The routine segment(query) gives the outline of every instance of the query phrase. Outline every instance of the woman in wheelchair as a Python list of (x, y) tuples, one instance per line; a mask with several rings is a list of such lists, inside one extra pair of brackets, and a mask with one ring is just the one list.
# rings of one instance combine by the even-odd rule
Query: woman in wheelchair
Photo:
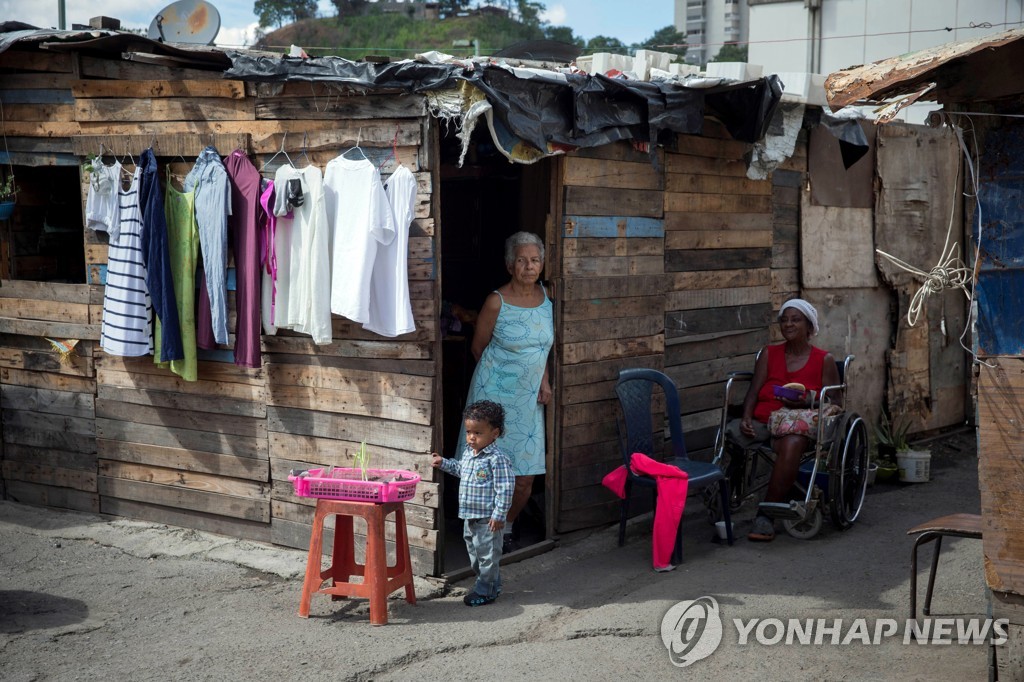
[[(784, 343), (768, 345), (759, 354), (743, 405), (742, 418), (729, 423), (726, 431), (728, 439), (741, 448), (746, 449), (769, 440), (771, 436), (768, 424), (772, 413), (782, 408), (811, 408), (822, 387), (840, 384), (836, 363), (830, 353), (812, 345), (809, 338), (818, 332), (818, 313), (811, 304), (801, 299), (792, 299), (783, 304), (779, 313), (779, 321)], [(805, 429), (802, 435), (791, 433), (773, 438), (771, 444), (776, 456), (764, 500), (768, 502), (787, 502), (796, 478), (801, 457), (812, 444), (816, 433), (814, 429)], [(747, 539), (755, 541), (772, 541), (775, 536), (773, 519), (759, 511)], [(788, 397), (776, 395), (776, 388), (793, 383), (803, 384), (804, 390)]]

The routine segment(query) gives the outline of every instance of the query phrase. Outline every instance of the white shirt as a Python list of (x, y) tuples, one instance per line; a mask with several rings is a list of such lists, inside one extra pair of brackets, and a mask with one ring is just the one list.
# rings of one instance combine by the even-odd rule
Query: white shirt
[(111, 241), (117, 241), (120, 227), (120, 202), (119, 198), (120, 182), (122, 166), (117, 160), (113, 165), (107, 166), (97, 161), (90, 176), (90, 185), (86, 205), (86, 224), (89, 229), (109, 232)]
[(395, 238), (390, 244), (378, 246), (371, 277), (369, 319), (363, 327), (383, 336), (392, 337), (415, 331), (415, 327), (409, 293), (407, 257), (410, 225), (415, 216), (417, 181), (412, 172), (402, 165), (387, 180), (385, 189), (395, 220)]
[(392, 243), (395, 236), (395, 223), (391, 208), (376, 167), (366, 159), (352, 160), (339, 156), (328, 163), (324, 176), (325, 194), (328, 220), (331, 224), (331, 312), (360, 323), (369, 321), (370, 294), (370, 281), (378, 246)]
[[(275, 213), (278, 217), (275, 239), (278, 269), (275, 321), (276, 327), (289, 329), (311, 335), (317, 345), (329, 344), (332, 340), (329, 291), (330, 283), (329, 240), (327, 217), (325, 210), (323, 180), (319, 168), (311, 165), (298, 170), (290, 166), (282, 166), (277, 171), (275, 178)], [(288, 209), (286, 200), (287, 184), (293, 178), (301, 181), (304, 200), (302, 206), (292, 208), (292, 218), (285, 217)]]

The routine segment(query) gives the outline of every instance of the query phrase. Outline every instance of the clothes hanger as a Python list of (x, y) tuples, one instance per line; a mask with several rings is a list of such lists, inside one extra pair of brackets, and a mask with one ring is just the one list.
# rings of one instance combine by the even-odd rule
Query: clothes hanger
[(381, 161), (377, 168), (379, 173), (383, 168), (391, 159), (395, 160), (397, 165), (400, 166), (402, 162), (398, 159), (397, 146), (397, 140), (401, 129), (399, 123), (396, 127), (396, 131), (392, 141), (391, 150), (389, 154)]
[(349, 148), (342, 152), (340, 156), (347, 159), (347, 154), (353, 150), (358, 151), (364, 160), (369, 160), (367, 156), (360, 146), (361, 138), (361, 128), (360, 126), (357, 136), (357, 140), (355, 146)]
[(287, 131), (285, 131), (283, 135), (280, 149), (275, 154), (265, 161), (259, 170), (261, 174), (273, 160), (278, 156), (283, 154), (291, 166), (295, 168), (295, 165), (290, 158), (285, 150), (285, 144), (287, 136)]
[(308, 132), (304, 131), (303, 136), (303, 141), (301, 151), (301, 155), (306, 158), (306, 163), (307, 167), (313, 164), (311, 159), (308, 155), (307, 150)]

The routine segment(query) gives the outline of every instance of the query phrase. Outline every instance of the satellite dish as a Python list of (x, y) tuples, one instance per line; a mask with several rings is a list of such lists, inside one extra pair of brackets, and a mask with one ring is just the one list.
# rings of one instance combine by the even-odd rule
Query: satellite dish
[(151, 39), (163, 42), (212, 45), (220, 29), (220, 16), (218, 10), (211, 4), (203, 0), (177, 0), (160, 11), (150, 24), (147, 35)]

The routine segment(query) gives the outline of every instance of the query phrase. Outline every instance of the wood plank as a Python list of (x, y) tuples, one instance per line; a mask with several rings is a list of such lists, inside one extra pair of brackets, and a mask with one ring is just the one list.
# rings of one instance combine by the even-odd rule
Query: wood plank
[(664, 166), (666, 154), (662, 147), (653, 147), (652, 153), (635, 148), (629, 141), (618, 141), (613, 143), (592, 147), (578, 148), (565, 156), (569, 157), (623, 161), (637, 163), (656, 163), (659, 168)]
[(590, 275), (611, 276), (623, 276), (660, 274), (664, 272), (664, 259), (662, 255), (650, 256), (597, 257), (591, 256), (578, 258), (564, 257), (562, 262), (563, 272), (566, 276), (586, 276)]
[[(212, 145), (224, 153), (237, 149), (248, 151), (251, 145), (249, 136), (247, 132), (227, 133), (198, 132), (192, 133), (128, 134), (93, 134), (79, 135), (72, 139), (73, 152), (80, 157), (98, 153), (102, 144), (104, 149), (117, 154), (126, 153), (137, 154), (138, 150), (152, 146), (156, 155), (160, 157), (174, 157), (178, 156), (191, 157), (197, 156), (207, 145)], [(105, 251), (101, 254), (87, 254), (87, 262), (106, 262)]]
[(769, 216), (764, 213), (752, 213), (734, 212), (730, 213), (714, 212), (688, 212), (666, 211), (664, 218), (664, 227), (667, 233), (680, 230), (713, 231), (730, 230), (739, 230), (743, 231), (767, 229), (771, 224)]
[(146, 98), (179, 97), (241, 99), (246, 98), (244, 82), (231, 80), (168, 80), (116, 81), (90, 79), (74, 81), (70, 89), (76, 98)]
[(56, 432), (89, 436), (96, 436), (95, 420), (88, 417), (77, 417), (36, 412), (19, 409), (11, 410), (5, 408), (2, 412), (4, 428), (14, 428), (33, 429), (41, 433)]
[(691, 387), (713, 384), (720, 389), (730, 371), (750, 371), (754, 365), (756, 354), (739, 356), (733, 356), (674, 366), (667, 366), (664, 371), (671, 377), (680, 390)]
[(5, 443), (4, 448), (4, 459), (14, 461), (95, 473), (97, 458), (95, 453), (87, 453), (57, 450), (10, 443)]
[(94, 57), (83, 54), (75, 54), (79, 64), (79, 72), (83, 77), (112, 79), (125, 81), (164, 80), (218, 80), (222, 75), (222, 71), (162, 66), (102, 57)]
[(623, 340), (606, 340), (594, 342), (574, 343), (568, 343), (561, 346), (561, 353), (564, 364), (573, 364), (603, 360), (615, 358), (660, 353), (664, 351), (664, 334), (659, 333), (654, 335)]
[(262, 419), (266, 417), (266, 403), (227, 398), (217, 395), (209, 395), (185, 394), (176, 392), (141, 389), (134, 390), (98, 383), (96, 389), (96, 397), (100, 399), (175, 410), (188, 410), (209, 414), (208, 418), (217, 419), (214, 415), (231, 415), (239, 417), (253, 417)]
[(214, 418), (211, 413), (130, 403), (118, 400), (98, 399), (95, 406), (96, 417), (114, 420), (130, 421), (136, 424), (145, 424), (195, 430), (206, 432), (211, 439), (227, 436), (243, 436), (253, 438), (266, 438), (266, 425), (263, 419), (250, 417), (219, 414)]
[[(0, 333), (4, 333), (55, 338), (67, 338), (95, 340), (100, 340), (100, 324), (84, 324), (66, 323), (58, 321), (32, 320), (13, 317), (0, 317)], [(89, 311), (86, 307), (86, 316)]]
[(336, 368), (327, 366), (294, 365), (267, 363), (268, 389), (284, 386), (299, 386), (340, 391), (364, 392), (382, 396), (406, 398), (416, 400), (431, 400), (434, 381), (430, 378), (389, 373)]
[(326, 412), (360, 415), (427, 425), (431, 424), (433, 420), (432, 402), (425, 400), (414, 400), (392, 395), (376, 394), (361, 390), (334, 390), (317, 386), (301, 386), (279, 385), (272, 382), (268, 387), (268, 405), (308, 409), (315, 409)]
[(254, 134), (252, 143), (254, 152), (258, 154), (271, 154), (280, 150), (283, 143), (287, 152), (300, 152), (304, 146), (308, 153), (320, 151), (330, 151), (336, 153), (341, 149), (354, 146), (358, 140), (360, 146), (391, 148), (393, 142), (400, 147), (417, 147), (423, 142), (420, 127), (399, 119), (362, 120), (356, 121), (340, 119), (333, 128), (323, 130), (299, 131), (299, 135), (288, 135), (280, 131)]
[(665, 186), (664, 174), (658, 171), (648, 161), (639, 163), (615, 160), (593, 159), (570, 155), (565, 158), (563, 182), (565, 186), (598, 187), (617, 189), (662, 190)]
[(19, 409), (44, 414), (50, 414), (83, 418), (95, 417), (93, 396), (87, 393), (79, 393), (3, 384), (0, 388), (0, 405), (7, 409)]
[(61, 356), (56, 352), (48, 352), (28, 351), (5, 348), (0, 348), (0, 367), (4, 367), (34, 371), (60, 373), (88, 377), (94, 376), (93, 358), (70, 355), (66, 361), (62, 361)]
[(4, 106), (5, 116), (9, 116), (13, 119), (22, 122), (73, 122), (77, 119), (74, 105), (70, 104), (12, 104)]
[(254, 105), (252, 101), (223, 98), (179, 99), (129, 98), (128, 97), (103, 99), (78, 99), (75, 104), (75, 120), (82, 122), (103, 122), (119, 120), (144, 121), (152, 122), (158, 121), (196, 120), (207, 121), (217, 120), (246, 121), (255, 120)]
[(6, 459), (1, 462), (3, 477), (8, 481), (22, 481), (35, 484), (68, 488), (89, 492), (97, 492), (96, 471), (85, 471), (58, 467), (37, 463), (22, 462)]
[(21, 319), (58, 321), (84, 325), (89, 325), (88, 305), (84, 304), (59, 301), (53, 301), (0, 297), (0, 316)]
[(774, 265), (772, 248), (747, 248), (743, 249), (670, 250), (666, 250), (665, 255), (665, 268), (667, 272), (677, 272), (715, 270), (728, 270), (744, 268), (764, 268)]
[(618, 190), (610, 193), (605, 188), (582, 187), (565, 187), (565, 207), (564, 211), (566, 215), (592, 216), (633, 216), (653, 218), (661, 218), (663, 214), (663, 192), (659, 190)]
[(645, 275), (641, 276), (567, 279), (564, 283), (564, 301), (603, 298), (616, 298), (641, 297), (663, 292), (666, 287), (667, 278), (663, 275)]
[(432, 345), (427, 343), (357, 340), (334, 339), (330, 345), (318, 346), (307, 336), (299, 337), (263, 336), (263, 349), (265, 353), (300, 354), (314, 352), (322, 355), (368, 359), (395, 360), (430, 360), (432, 356)]
[(770, 287), (764, 286), (757, 287), (744, 287), (680, 291), (673, 291), (666, 294), (666, 309), (671, 311), (731, 307), (770, 302)]
[(745, 178), (697, 173), (679, 173), (673, 172), (666, 175), (665, 190), (671, 192), (711, 194), (752, 195), (772, 195), (772, 183), (767, 180), (753, 180)]
[(93, 513), (98, 513), (100, 507), (98, 493), (82, 491), (66, 488), (41, 485), (20, 481), (9, 481), (5, 484), (8, 498), (18, 503)]
[(130, 481), (151, 483), (163, 486), (167, 486), (228, 496), (260, 500), (269, 498), (269, 483), (231, 478), (221, 475), (213, 475), (172, 468), (167, 468), (103, 459), (98, 459), (98, 472), (100, 476)]
[[(269, 436), (269, 451), (271, 460), (284, 459), (303, 462), (309, 465), (350, 467), (354, 462), (353, 457), (360, 448), (360, 442), (314, 436), (270, 431)], [(371, 451), (372, 461), (375, 467), (382, 468), (411, 470), (419, 474), (426, 480), (431, 480), (438, 475), (431, 467), (430, 453), (422, 452), (417, 453), (379, 446), (375, 446)]]
[(676, 249), (723, 249), (765, 247), (771, 247), (773, 243), (773, 231), (768, 229), (753, 231), (699, 231), (695, 230), (681, 231), (672, 231), (667, 233), (664, 246), (665, 250)]
[(71, 73), (37, 73), (5, 73), (3, 79), (3, 87), (11, 89), (70, 89), (81, 81)]
[(48, 389), (91, 394), (95, 393), (96, 381), (91, 378), (6, 368), (0, 368), (0, 383), (42, 389)]
[(747, 355), (758, 352), (768, 341), (768, 333), (766, 329), (762, 329), (736, 333), (711, 339), (707, 339), (668, 345), (665, 354), (665, 366), (672, 366), (739, 355)]
[(671, 274), (671, 288), (675, 291), (688, 291), (696, 289), (720, 289), (736, 287), (752, 287), (767, 286), (772, 284), (774, 271), (767, 268), (756, 268), (752, 269), (717, 270), (703, 271), (679, 272)]
[(256, 119), (288, 119), (293, 120), (316, 119), (400, 119), (417, 118), (426, 115), (426, 99), (421, 95), (405, 95), (400, 97), (392, 95), (342, 95), (331, 97), (318, 98), (312, 97), (303, 99), (286, 97), (260, 98), (255, 103)]
[(96, 453), (95, 435), (54, 431), (46, 431), (33, 427), (23, 427), (5, 423), (3, 433), (4, 444), (14, 444), (31, 447), (59, 450), (81, 453)]
[(615, 257), (638, 256), (652, 256), (663, 257), (665, 241), (663, 237), (649, 238), (574, 238), (564, 239), (562, 243), (563, 248), (562, 252), (564, 257)]
[(96, 418), (96, 437), (112, 440), (168, 447), (178, 447), (182, 449), (209, 452), (261, 459), (267, 459), (267, 439), (237, 436), (215, 438), (211, 436), (211, 432), (153, 425), (137, 424), (116, 419)]
[(648, 336), (664, 333), (664, 315), (660, 313), (646, 316), (580, 321), (568, 326), (563, 330), (562, 343), (574, 343), (612, 339), (625, 340), (643, 336)]
[[(437, 372), (438, 366), (432, 360), (364, 359), (354, 355), (335, 355), (321, 351), (330, 349), (339, 343), (338, 339), (328, 346), (318, 346), (306, 344), (278, 343), (282, 340), (291, 341), (300, 337), (274, 337), (274, 342), (265, 344), (267, 349), (272, 348), (279, 352), (267, 352), (267, 356), (271, 358), (274, 364), (306, 365), (374, 372), (389, 372), (401, 375), (411, 375), (423, 377), (433, 377)], [(305, 340), (312, 342), (307, 335)]]
[(269, 499), (251, 499), (201, 490), (192, 490), (171, 485), (167, 485), (99, 476), (98, 481), (98, 489), (101, 496), (160, 505), (180, 510), (191, 510), (224, 516), (268, 523), (270, 518)]
[(583, 507), (563, 508), (557, 512), (555, 527), (558, 533), (567, 533), (577, 530), (614, 523), (619, 517), (621, 505), (621, 500), (612, 500)]
[(760, 213), (771, 214), (772, 210), (771, 195), (744, 195), (710, 194), (674, 192), (664, 191), (664, 212), (687, 212)]
[(150, 445), (97, 438), (97, 457), (140, 465), (151, 466), (264, 482), (269, 482), (269, 460), (215, 453), (177, 447)]
[(769, 302), (716, 309), (707, 309), (670, 312), (666, 314), (666, 337), (697, 335), (738, 330), (746, 330), (767, 329), (772, 320), (772, 306)]
[(662, 219), (631, 216), (601, 216), (565, 215), (563, 221), (563, 237), (570, 238), (660, 238), (664, 236), (664, 223)]
[(747, 174), (747, 164), (739, 158), (730, 158), (711, 156), (697, 156), (686, 154), (668, 153), (665, 160), (665, 167), (668, 174), (694, 174), (746, 178)]
[(97, 369), (97, 384), (121, 388), (151, 390), (189, 394), (200, 394), (221, 396), (226, 398), (257, 403), (266, 401), (265, 387), (238, 383), (201, 380), (194, 382), (188, 382), (175, 375), (152, 375), (108, 370), (101, 367)]
[(433, 442), (433, 429), (429, 427), (352, 415), (341, 415), (317, 411), (271, 406), (268, 410), (268, 431), (281, 432), (339, 439), (356, 442), (365, 441), (369, 444), (413, 452), (429, 452)]
[(271, 543), (271, 529), (268, 523), (237, 518), (231, 518), (227, 516), (152, 504), (146, 501), (139, 501), (106, 497), (101, 497), (98, 510), (103, 514), (198, 530), (258, 542)]
[(678, 135), (676, 140), (678, 154), (667, 154), (666, 163), (671, 165), (673, 156), (685, 155), (721, 159), (743, 159), (753, 146), (748, 143), (731, 140), (722, 140), (705, 137), (689, 135)]
[(659, 355), (648, 355), (577, 364), (563, 367), (562, 383), (566, 386), (584, 385), (617, 380), (620, 370), (628, 368), (649, 368), (661, 370), (663, 366), (663, 357)]
[(578, 300), (566, 301), (563, 305), (561, 320), (568, 322), (576, 322), (586, 320), (602, 320), (607, 319), (662, 314), (665, 309), (665, 295), (655, 295), (624, 298), (598, 298), (586, 300)]

